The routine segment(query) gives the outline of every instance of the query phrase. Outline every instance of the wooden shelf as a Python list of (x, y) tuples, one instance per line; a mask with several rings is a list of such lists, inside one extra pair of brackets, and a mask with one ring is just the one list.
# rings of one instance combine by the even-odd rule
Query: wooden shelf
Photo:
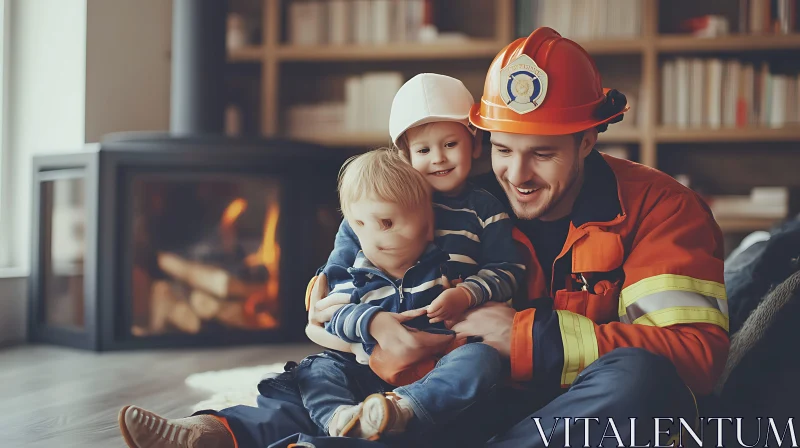
[(640, 130), (634, 127), (615, 127), (615, 125), (611, 125), (606, 132), (600, 133), (598, 136), (598, 142), (602, 144), (611, 143), (640, 143), (642, 138)]
[(303, 141), (331, 146), (340, 147), (369, 148), (374, 148), (391, 145), (391, 139), (387, 130), (385, 133), (370, 133), (344, 134), (321, 136), (295, 137), (289, 137), (299, 141)]
[(767, 230), (780, 220), (778, 219), (764, 218), (723, 218), (717, 220), (717, 222), (723, 232), (729, 233), (738, 232), (751, 232), (759, 230)]
[(287, 45), (279, 46), (276, 53), (279, 61), (347, 61), (418, 60), (494, 58), (506, 43), (501, 43), (494, 40), (468, 40), (463, 42), (431, 43), (408, 43), (381, 45), (305, 46), (291, 46)]
[[(323, 136), (317, 136), (298, 138), (300, 140), (323, 144), (332, 146), (373, 147), (385, 146), (390, 144), (390, 138), (387, 133), (376, 133), (372, 132), (368, 133), (346, 134)], [(641, 139), (641, 134), (638, 129), (632, 127), (612, 130), (600, 134), (598, 140), (600, 144), (621, 143), (639, 143)]]
[[(493, 58), (504, 45), (494, 40), (481, 39), (458, 42), (436, 43), (406, 43), (382, 45), (306, 46), (283, 45), (278, 47), (276, 53), (278, 59), (286, 61), (350, 61), (395, 60), (464, 59)], [(763, 50), (800, 49), (800, 34), (788, 35), (735, 35), (717, 38), (698, 38), (682, 35), (663, 35), (654, 39), (656, 49), (662, 53), (701, 52), (735, 52)], [(645, 39), (615, 39), (611, 40), (577, 40), (591, 55), (618, 55), (643, 53), (648, 44)], [(263, 60), (264, 50), (261, 46), (249, 46), (229, 52), (228, 62), (257, 62)]]
[(660, 143), (691, 143), (714, 142), (778, 142), (795, 141), (800, 142), (800, 127), (795, 126), (776, 129), (766, 128), (739, 128), (705, 129), (660, 128), (656, 130), (656, 140)]
[(264, 56), (264, 49), (260, 46), (248, 46), (228, 52), (227, 58), (228, 62), (261, 62)]
[(787, 35), (734, 35), (716, 38), (699, 38), (683, 35), (661, 36), (656, 39), (656, 48), (660, 53), (677, 52), (737, 52), (764, 50), (800, 49), (800, 34), (791, 34)]
[(646, 46), (645, 40), (640, 38), (630, 38), (626, 39), (591, 40), (576, 40), (587, 52), (593, 55), (638, 54), (643, 52)]

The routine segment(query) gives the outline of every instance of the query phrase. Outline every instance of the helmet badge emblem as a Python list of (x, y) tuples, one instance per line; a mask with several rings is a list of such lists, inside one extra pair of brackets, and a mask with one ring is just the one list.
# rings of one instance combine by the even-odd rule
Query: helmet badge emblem
[(502, 69), (500, 75), (500, 89), (501, 97), (509, 108), (520, 114), (526, 114), (538, 108), (544, 100), (546, 95), (548, 82), (547, 74), (540, 68), (532, 58), (523, 54), (511, 62)]

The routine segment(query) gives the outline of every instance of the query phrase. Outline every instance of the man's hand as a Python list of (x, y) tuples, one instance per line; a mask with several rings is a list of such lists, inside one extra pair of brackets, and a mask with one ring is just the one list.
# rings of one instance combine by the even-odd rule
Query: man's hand
[[(309, 295), (308, 323), (306, 327), (306, 335), (313, 342), (323, 347), (346, 352), (351, 351), (351, 345), (332, 334), (328, 333), (323, 327), (325, 322), (329, 321), (332, 317), (336, 310), (349, 301), (349, 296), (345, 294), (335, 294), (329, 297), (325, 297), (328, 293), (327, 279), (324, 274), (320, 274), (316, 280)], [(338, 296), (346, 296), (346, 302), (341, 302), (342, 298)]]
[(404, 326), (403, 322), (426, 314), (426, 308), (421, 308), (400, 313), (380, 312), (373, 317), (369, 327), (370, 334), (374, 337), (383, 351), (390, 356), (399, 364), (411, 364), (421, 359), (425, 359), (435, 355), (444, 354), (447, 348), (455, 339), (455, 335), (429, 333)]
[(350, 301), (350, 294), (329, 294), (326, 274), (320, 274), (317, 279), (310, 293), (309, 307), (308, 314), (309, 324), (321, 326), (326, 322), (330, 321), (333, 315), (337, 310)]
[(431, 324), (444, 321), (449, 321), (454, 320), (460, 316), (468, 309), (471, 302), (471, 294), (466, 288), (460, 287), (455, 287), (444, 290), (427, 308), (427, 314)]
[(489, 302), (466, 312), (461, 321), (451, 327), (460, 336), (479, 336), (483, 338), (483, 342), (493, 347), (506, 357), (510, 357), (511, 347), (511, 334), (513, 322), (516, 311), (505, 304), (494, 302)]

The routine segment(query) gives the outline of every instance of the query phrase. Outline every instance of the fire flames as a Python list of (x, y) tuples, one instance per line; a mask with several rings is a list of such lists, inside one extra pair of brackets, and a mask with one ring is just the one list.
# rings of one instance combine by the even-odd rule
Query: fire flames
[(149, 278), (146, 269), (135, 267), (134, 274), (141, 278), (138, 282), (149, 285), (136, 295), (144, 302), (149, 301), (149, 307), (137, 314), (137, 320), (130, 331), (137, 335), (161, 334), (175, 329), (192, 335), (204, 330), (204, 322), (216, 322), (229, 327), (244, 329), (271, 329), (279, 326), (278, 316), (280, 311), (279, 295), (280, 261), (281, 250), (278, 240), (280, 209), (278, 191), (266, 190), (263, 224), (255, 228), (248, 227), (249, 219), (259, 217), (259, 208), (242, 197), (235, 198), (226, 205), (217, 223), (217, 230), (185, 251), (156, 251), (156, 262), (160, 272), (159, 278)]
[[(244, 260), (244, 264), (249, 267), (263, 265), (269, 275), (265, 287), (250, 294), (245, 301), (244, 310), (248, 317), (254, 319), (256, 325), (261, 328), (275, 328), (278, 324), (275, 318), (267, 309), (274, 309), (273, 304), (278, 300), (279, 286), (279, 272), (280, 248), (277, 237), (277, 232), (280, 210), (277, 199), (274, 194), (267, 198), (268, 205), (264, 221), (262, 241), (257, 251), (247, 256)], [(221, 220), (221, 230), (233, 228), (233, 225), (238, 218), (247, 208), (247, 201), (241, 198), (236, 198), (226, 209)]]

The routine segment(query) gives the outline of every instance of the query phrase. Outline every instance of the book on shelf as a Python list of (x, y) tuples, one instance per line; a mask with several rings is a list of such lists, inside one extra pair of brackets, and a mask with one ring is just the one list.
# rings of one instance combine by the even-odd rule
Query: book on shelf
[(782, 219), (787, 217), (789, 212), (789, 193), (787, 187), (756, 187), (751, 190), (750, 195), (716, 195), (706, 196), (706, 201), (711, 209), (712, 213), (716, 219)]
[(778, 128), (800, 124), (800, 73), (771, 73), (769, 63), (755, 64), (734, 59), (726, 60), (715, 58), (702, 59), (681, 57), (663, 62), (661, 69), (661, 108), (662, 124), (683, 129), (690, 128), (700, 129), (739, 128), (755, 127)]
[(289, 109), (287, 133), (290, 137), (323, 139), (329, 136), (386, 135), (388, 141), (390, 109), (394, 96), (404, 82), (401, 72), (367, 72), (362, 75), (350, 76), (344, 82), (344, 101), (292, 105)]
[(516, 0), (515, 22), (517, 37), (527, 37), (534, 29), (544, 26), (552, 27), (566, 38), (581, 40), (625, 38), (634, 38), (641, 35), (642, 13), (642, 2), (638, 0)]
[(739, 23), (738, 29), (740, 33), (761, 34), (789, 34), (797, 31), (797, 0), (739, 0)]
[(440, 37), (432, 18), (433, 0), (291, 0), (288, 4), (288, 12), (287, 16), (289, 32), (287, 35), (288, 45), (381, 45), (400, 42), (415, 42), (435, 40)]

